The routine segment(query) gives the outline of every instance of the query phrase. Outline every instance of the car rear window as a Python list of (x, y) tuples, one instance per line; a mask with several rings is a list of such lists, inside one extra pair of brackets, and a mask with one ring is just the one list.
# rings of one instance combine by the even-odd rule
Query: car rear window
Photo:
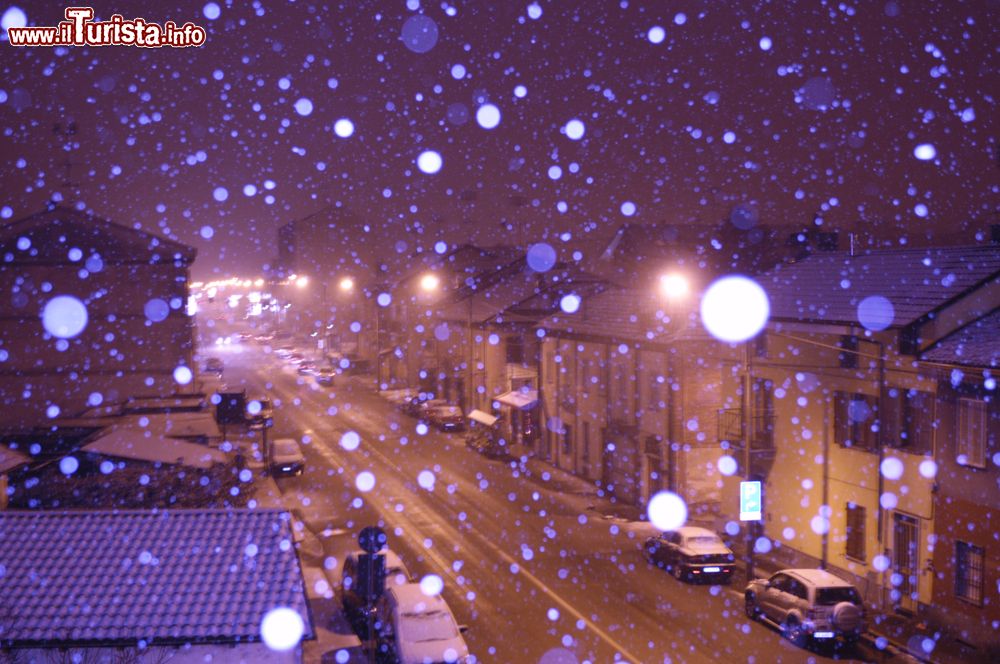
[(860, 604), (861, 600), (857, 591), (852, 587), (837, 587), (833, 588), (822, 588), (817, 590), (817, 604), (824, 605), (834, 605), (844, 601), (856, 604)]
[(297, 444), (293, 441), (287, 440), (280, 440), (275, 442), (275, 452), (284, 455), (298, 454)]

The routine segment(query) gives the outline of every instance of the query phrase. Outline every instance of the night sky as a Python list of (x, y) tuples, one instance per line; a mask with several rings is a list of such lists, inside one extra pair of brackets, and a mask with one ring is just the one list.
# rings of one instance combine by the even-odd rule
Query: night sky
[[(346, 206), (366, 222), (383, 260), (445, 242), (597, 244), (623, 222), (711, 224), (733, 218), (766, 223), (815, 225), (896, 244), (972, 243), (1000, 218), (1000, 163), (997, 119), (999, 2), (538, 2), (346, 2), (339, 5), (303, 2), (94, 2), (99, 19), (117, 13), (158, 23), (191, 21), (208, 28), (207, 44), (191, 49), (85, 48), (19, 48), (1, 43), (0, 116), (0, 222), (40, 211), (56, 192), (102, 216), (170, 236), (200, 249), (194, 275), (255, 274), (274, 257), (276, 228), (331, 204)], [(63, 3), (20, 2), (30, 25), (55, 25), (62, 17)], [(438, 151), (444, 161), (440, 173), (423, 174), (415, 163), (424, 150)], [(487, 102), (500, 109), (500, 124), (489, 130), (477, 123), (477, 110)], [(78, 128), (69, 153), (52, 126), (73, 120)], [(333, 127), (341, 117), (353, 122), (353, 135), (339, 137)], [(584, 124), (583, 138), (570, 138), (565, 125), (575, 118)], [(408, 47), (401, 36), (408, 21), (417, 34)], [(76, 188), (64, 186), (66, 156)]]

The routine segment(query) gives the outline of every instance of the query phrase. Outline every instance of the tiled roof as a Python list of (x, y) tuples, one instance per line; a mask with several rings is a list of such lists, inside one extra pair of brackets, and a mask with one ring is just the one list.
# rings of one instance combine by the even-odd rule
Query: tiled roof
[[(504, 275), (492, 283), (488, 283), (465, 298), (448, 306), (441, 311), (442, 317), (448, 320), (466, 321), (470, 315), (474, 323), (490, 322), (499, 316), (508, 321), (520, 321), (535, 320), (557, 308), (559, 294), (570, 290), (591, 292), (601, 287), (605, 283), (573, 266), (540, 273), (532, 269), (525, 263), (519, 271)], [(542, 312), (535, 313), (539, 306)]]
[(948, 336), (922, 356), (925, 360), (993, 368), (1000, 366), (1000, 311), (995, 311)]
[(889, 299), (894, 311), (893, 327), (905, 326), (977, 285), (1000, 278), (1000, 245), (876, 250), (853, 256), (843, 252), (817, 253), (795, 263), (780, 266), (760, 277), (759, 282), (769, 295), (772, 319), (858, 324), (858, 306), (868, 296), (881, 296)]
[[(643, 290), (613, 287), (598, 294), (583, 296), (580, 308), (577, 312), (568, 314), (561, 311), (540, 321), (539, 326), (549, 332), (561, 332), (605, 338), (613, 342), (639, 341), (657, 343), (665, 343), (671, 340), (705, 338), (700, 326), (694, 327), (689, 316), (682, 333), (678, 329), (679, 322), (670, 323), (670, 318), (660, 300)], [(680, 321), (685, 314), (674, 315), (674, 321)]]
[(267, 611), (284, 606), (298, 611), (306, 625), (306, 638), (313, 637), (300, 568), (286, 512), (275, 510), (176, 510), (172, 511), (94, 511), (82, 512), (0, 511), (0, 646), (136, 643), (140, 639), (155, 643), (260, 641), (260, 624)]

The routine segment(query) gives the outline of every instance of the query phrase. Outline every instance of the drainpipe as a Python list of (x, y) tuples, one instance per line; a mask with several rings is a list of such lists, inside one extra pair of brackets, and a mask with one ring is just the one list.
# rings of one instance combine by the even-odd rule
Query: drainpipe
[(885, 398), (885, 383), (886, 375), (884, 342), (874, 341), (879, 350), (878, 368), (879, 374), (878, 382), (879, 382), (878, 398), (877, 402), (879, 427), (877, 432), (876, 441), (878, 449), (878, 464), (877, 468), (878, 482), (878, 541), (881, 546), (884, 540), (884, 531), (885, 512), (882, 506), (881, 497), (884, 491), (884, 480), (881, 470), (882, 463), (884, 459)]
[[(822, 505), (829, 509), (829, 465), (830, 443), (829, 427), (830, 427), (828, 408), (823, 408), (823, 465), (822, 488)], [(828, 563), (829, 535), (829, 524), (824, 530), (822, 537), (822, 550), (820, 568), (826, 570)]]
[[(879, 384), (877, 405), (879, 418), (879, 426), (876, 437), (876, 442), (878, 449), (878, 464), (876, 470), (878, 478), (878, 488), (877, 495), (878, 507), (877, 514), (878, 544), (884, 555), (888, 557), (889, 551), (884, 541), (885, 510), (882, 506), (881, 497), (884, 491), (884, 480), (881, 470), (882, 463), (884, 459), (884, 449), (885, 397), (885, 380), (886, 376), (885, 357), (885, 350), (883, 342), (873, 340), (878, 347), (878, 358)], [(886, 575), (887, 570), (882, 572), (880, 604), (885, 607)]]
[(675, 397), (673, 388), (674, 374), (673, 355), (672, 349), (667, 351), (667, 372), (668, 380), (666, 385), (667, 391), (667, 456), (668, 490), (676, 494), (676, 484), (675, 455), (673, 451), (673, 447), (675, 432)]

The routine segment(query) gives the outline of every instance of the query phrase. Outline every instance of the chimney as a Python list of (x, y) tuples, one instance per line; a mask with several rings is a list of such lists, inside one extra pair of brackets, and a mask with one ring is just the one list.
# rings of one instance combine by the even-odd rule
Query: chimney
[(992, 224), (990, 227), (990, 231), (991, 243), (996, 245), (1000, 245), (1000, 224)]

